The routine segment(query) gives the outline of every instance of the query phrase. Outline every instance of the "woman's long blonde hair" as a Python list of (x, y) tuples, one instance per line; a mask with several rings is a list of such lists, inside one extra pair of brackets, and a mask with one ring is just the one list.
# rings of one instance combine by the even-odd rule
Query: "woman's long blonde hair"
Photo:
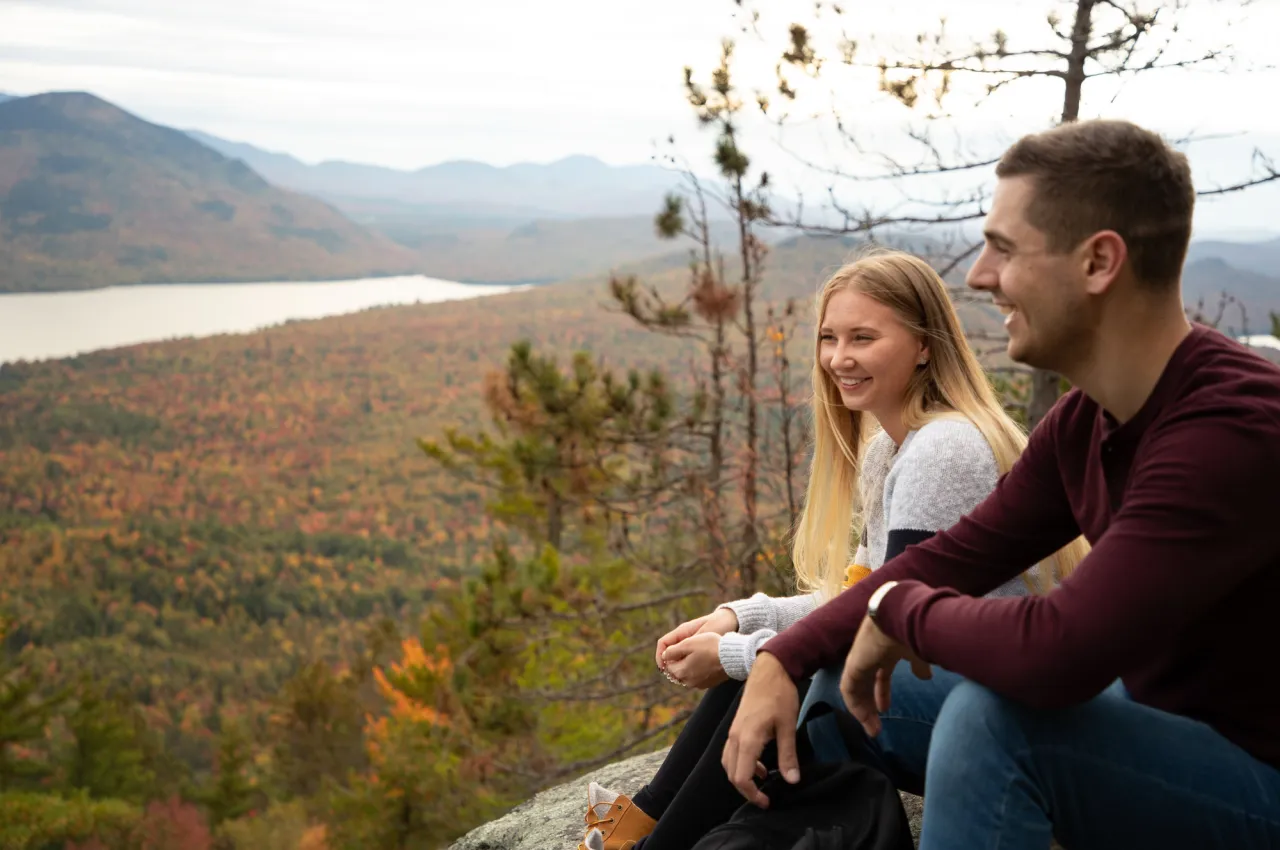
[[(853, 529), (860, 524), (864, 499), (878, 494), (861, 494), (858, 482), (862, 452), (875, 431), (866, 414), (846, 408), (838, 389), (820, 364), (820, 330), (828, 303), (836, 291), (857, 290), (892, 309), (905, 326), (929, 345), (928, 362), (914, 373), (908, 385), (903, 412), (903, 423), (910, 432), (937, 418), (965, 418), (978, 428), (992, 449), (1000, 475), (1008, 471), (1027, 443), (1026, 435), (1004, 409), (968, 343), (942, 278), (923, 260), (906, 252), (876, 249), (841, 267), (824, 285), (816, 300), (814, 364), (812, 370), (814, 447), (806, 497), (793, 544), (793, 559), (800, 591), (819, 591), (825, 601), (838, 594), (851, 553)], [(1047, 564), (1054, 580), (1066, 577), (1089, 550), (1080, 537), (1052, 557)], [(1042, 571), (1032, 589), (1046, 593), (1052, 580)]]

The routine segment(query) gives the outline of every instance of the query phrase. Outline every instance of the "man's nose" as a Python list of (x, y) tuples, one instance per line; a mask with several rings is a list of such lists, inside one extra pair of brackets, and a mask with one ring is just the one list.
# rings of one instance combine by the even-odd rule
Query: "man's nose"
[(966, 284), (969, 288), (981, 291), (989, 291), (995, 289), (998, 282), (998, 277), (995, 272), (993, 265), (989, 262), (988, 251), (984, 248), (966, 275)]

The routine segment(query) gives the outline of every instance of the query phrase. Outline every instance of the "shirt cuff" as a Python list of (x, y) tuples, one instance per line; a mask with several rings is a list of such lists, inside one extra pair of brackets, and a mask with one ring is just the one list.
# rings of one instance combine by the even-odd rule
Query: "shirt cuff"
[(746, 635), (753, 633), (761, 629), (771, 629), (776, 631), (776, 614), (773, 599), (762, 593), (757, 593), (749, 598), (720, 604), (717, 608), (727, 608), (733, 611), (738, 621), (737, 632)]
[(890, 589), (880, 601), (877, 613), (876, 624), (885, 635), (906, 646), (919, 655), (919, 649), (907, 640), (908, 630), (907, 624), (917, 606), (922, 604), (933, 594), (934, 589), (918, 581), (900, 581), (897, 585)]
[(721, 636), (719, 647), (719, 658), (722, 668), (729, 677), (736, 680), (745, 680), (749, 675), (758, 651), (775, 634), (772, 630), (763, 629), (749, 635), (733, 632)]

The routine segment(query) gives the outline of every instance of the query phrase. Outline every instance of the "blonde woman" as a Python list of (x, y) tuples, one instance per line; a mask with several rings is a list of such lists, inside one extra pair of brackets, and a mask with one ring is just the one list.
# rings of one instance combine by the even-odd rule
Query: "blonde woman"
[[(839, 269), (824, 285), (817, 299), (813, 392), (814, 448), (805, 505), (795, 536), (793, 554), (799, 595), (775, 599), (762, 594), (720, 606), (715, 612), (679, 626), (658, 642), (656, 662), (670, 680), (708, 690), (653, 780), (630, 800), (592, 783), (589, 789), (584, 850), (638, 850), (647, 843), (662, 850), (684, 850), (733, 813), (744, 801), (726, 777), (719, 758), (745, 681), (760, 645), (906, 548), (955, 523), (988, 495), (1025, 446), (1026, 436), (1005, 412), (966, 341), (942, 280), (926, 262), (907, 253), (877, 250)], [(1046, 590), (1084, 555), (1079, 541), (1040, 567), (996, 590), (1000, 596)], [(824, 726), (813, 735), (821, 757), (842, 756), (840, 737)], [(837, 691), (825, 685), (814, 688), (813, 713)], [(852, 565), (849, 558), (854, 528), (862, 529)]]

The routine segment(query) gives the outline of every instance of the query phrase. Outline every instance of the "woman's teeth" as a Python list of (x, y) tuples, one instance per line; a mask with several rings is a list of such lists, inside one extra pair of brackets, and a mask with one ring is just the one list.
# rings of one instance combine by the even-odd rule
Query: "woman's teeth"
[(870, 378), (850, 379), (840, 378), (839, 383), (842, 388), (848, 389), (852, 389), (860, 385)]

